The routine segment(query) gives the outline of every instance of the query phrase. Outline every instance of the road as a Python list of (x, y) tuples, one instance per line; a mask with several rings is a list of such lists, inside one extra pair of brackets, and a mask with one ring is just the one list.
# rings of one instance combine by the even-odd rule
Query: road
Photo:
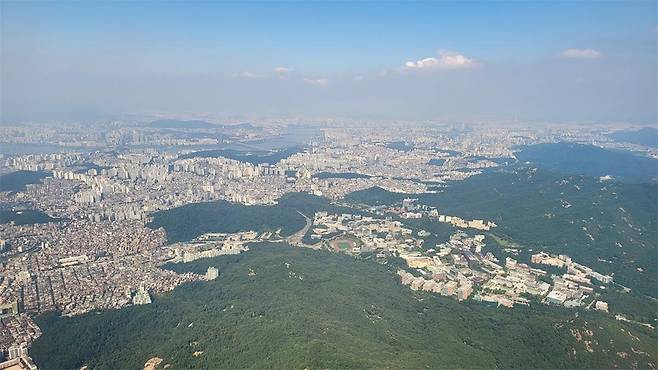
[(301, 247), (305, 247), (309, 248), (318, 249), (320, 243), (318, 243), (318, 246), (310, 245), (303, 243), (303, 238), (311, 227), (313, 223), (311, 219), (299, 211), (296, 212), (303, 216), (306, 222), (304, 227), (300, 230), (293, 234), (289, 236), (285, 239), (290, 245)]

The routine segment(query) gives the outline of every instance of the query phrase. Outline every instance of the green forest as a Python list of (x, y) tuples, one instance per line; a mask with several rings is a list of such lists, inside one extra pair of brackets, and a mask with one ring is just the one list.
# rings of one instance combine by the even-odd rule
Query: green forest
[(4, 191), (14, 192), (18, 192), (26, 190), (26, 186), (30, 184), (35, 184), (40, 182), (44, 178), (48, 176), (48, 173), (39, 171), (16, 171), (0, 175), (0, 192), (6, 192)]
[(303, 147), (299, 146), (295, 146), (293, 147), (287, 148), (271, 152), (269, 151), (244, 152), (239, 150), (225, 149), (207, 150), (194, 152), (181, 156), (180, 159), (195, 158), (212, 158), (223, 157), (250, 163), (255, 165), (262, 164), (275, 164), (281, 160), (289, 157), (303, 150)]
[[(440, 213), (471, 219), (483, 219), (495, 222), (498, 226), (491, 232), (526, 247), (526, 252), (539, 250), (570, 255), (575, 260), (603, 273), (614, 274), (615, 281), (633, 289), (643, 295), (657, 297), (658, 256), (655, 242), (658, 238), (658, 184), (630, 184), (618, 182), (603, 182), (588, 176), (565, 175), (525, 166), (493, 171), (461, 181), (451, 183), (442, 193), (413, 195), (419, 203), (437, 207)], [(393, 204), (411, 195), (387, 192), (379, 187), (352, 193), (346, 198), (351, 202), (370, 205)]]
[(347, 208), (334, 206), (325, 198), (303, 193), (291, 193), (285, 195), (278, 200), (278, 204), (271, 206), (245, 206), (240, 204), (222, 201), (189, 204), (180, 207), (155, 213), (153, 219), (147, 226), (156, 229), (162, 227), (166, 230), (169, 242), (188, 241), (209, 232), (235, 232), (253, 230), (259, 232), (281, 230), (282, 236), (287, 236), (301, 229), (305, 223), (305, 219), (299, 212), (312, 218), (316, 211), (326, 211), (335, 213), (350, 210)]
[[(607, 176), (609, 175), (620, 181), (632, 183), (654, 182), (658, 181), (658, 160), (647, 156), (638, 155), (628, 151), (604, 149), (598, 146), (561, 142), (531, 145), (524, 148), (516, 154), (519, 161), (532, 163), (549, 170), (567, 174), (586, 175), (596, 177)], [(656, 137), (654, 132), (654, 146)], [(652, 137), (648, 134), (647, 138)]]
[(41, 223), (56, 222), (60, 221), (63, 219), (53, 218), (39, 210), (23, 210), (19, 211), (5, 210), (0, 210), (0, 224), (3, 224), (12, 222), (16, 225), (28, 225)]
[(34, 344), (31, 353), (41, 369), (63, 369), (87, 366), (91, 369), (141, 368), (149, 358), (160, 357), (172, 368), (309, 368), (527, 368), (531, 363), (534, 368), (647, 368), (656, 362), (656, 334), (634, 325), (616, 321), (610, 316), (588, 311), (570, 310), (536, 305), (531, 308), (504, 309), (470, 302), (460, 303), (450, 299), (412, 291), (400, 284), (391, 267), (339, 254), (292, 247), (282, 244), (263, 243), (240, 255), (220, 257), (170, 266), (172, 270), (202, 273), (210, 266), (219, 267), (220, 277), (213, 281), (186, 284), (165, 295), (154, 297), (153, 304), (71, 317), (59, 317), (53, 313), (37, 318), (44, 333)]

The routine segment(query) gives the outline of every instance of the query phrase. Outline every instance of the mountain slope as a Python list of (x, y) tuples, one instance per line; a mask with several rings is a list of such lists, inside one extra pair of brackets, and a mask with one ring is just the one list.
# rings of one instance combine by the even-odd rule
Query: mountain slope
[[(168, 296), (156, 297), (154, 304), (69, 318), (58, 318), (53, 315), (38, 318), (44, 333), (33, 346), (32, 353), (37, 364), (43, 369), (88, 366), (92, 368), (140, 368), (151, 357), (160, 357), (174, 368), (466, 368), (572, 368), (647, 367), (656, 361), (656, 335), (598, 313), (537, 306), (530, 309), (500, 309), (475, 303), (464, 303), (423, 293), (416, 293), (400, 285), (395, 275), (384, 266), (343, 255), (264, 243), (239, 256), (226, 256), (172, 267), (176, 270), (202, 272), (209, 266), (218, 266), (222, 274), (217, 280), (180, 286)], [(86, 345), (78, 346), (82, 337)]]

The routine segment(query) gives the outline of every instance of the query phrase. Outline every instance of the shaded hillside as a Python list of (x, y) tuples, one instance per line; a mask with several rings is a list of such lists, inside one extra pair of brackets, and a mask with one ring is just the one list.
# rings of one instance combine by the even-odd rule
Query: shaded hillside
[(27, 225), (61, 221), (61, 219), (51, 217), (47, 214), (39, 210), (22, 210), (18, 211), (6, 210), (0, 210), (0, 224), (3, 224), (12, 222), (16, 225)]
[(351, 172), (335, 173), (337, 172), (320, 172), (315, 174), (312, 176), (319, 179), (342, 178), (340, 179), (353, 179), (370, 178), (371, 176), (363, 174)]
[(255, 165), (262, 164), (275, 164), (281, 160), (299, 152), (304, 148), (297, 146), (274, 151), (266, 151), (246, 152), (237, 150), (225, 149), (207, 150), (194, 152), (180, 156), (180, 159), (197, 158), (213, 158), (222, 157), (250, 163)]
[(635, 183), (655, 181), (658, 177), (658, 160), (633, 154), (629, 152), (609, 150), (595, 146), (561, 142), (553, 144), (541, 144), (528, 146), (516, 154), (519, 161), (524, 162), (528, 161), (537, 166), (554, 172), (567, 174), (586, 175), (596, 177), (606, 176), (610, 175), (621, 181)]
[(621, 142), (624, 142), (646, 146), (656, 148), (658, 148), (658, 129), (652, 127), (648, 127), (637, 130), (627, 130), (615, 132), (609, 135), (613, 140)]
[(305, 219), (298, 211), (311, 218), (316, 211), (342, 212), (342, 208), (331, 205), (326, 198), (319, 197), (303, 193), (290, 193), (279, 199), (279, 204), (272, 206), (249, 206), (223, 201), (188, 204), (180, 207), (154, 213), (152, 222), (146, 225), (154, 230), (162, 226), (166, 231), (169, 242), (187, 241), (206, 233), (215, 232), (233, 232), (253, 230), (260, 232), (281, 230), (282, 236), (287, 236), (301, 229), (305, 223)]
[(156, 128), (163, 128), (186, 129), (201, 129), (217, 127), (211, 123), (205, 121), (199, 120), (182, 120), (166, 119), (158, 120), (151, 122), (150, 126)]
[(43, 179), (49, 176), (49, 174), (45, 172), (27, 171), (15, 171), (0, 176), (0, 192), (8, 191), (13, 192), (20, 192), (26, 190), (26, 186), (30, 184), (38, 184)]

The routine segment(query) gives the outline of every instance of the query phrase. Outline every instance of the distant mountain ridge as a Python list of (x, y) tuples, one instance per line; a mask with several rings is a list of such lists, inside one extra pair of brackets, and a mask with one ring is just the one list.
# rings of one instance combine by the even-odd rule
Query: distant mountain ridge
[(150, 127), (173, 129), (202, 129), (206, 128), (229, 129), (246, 129), (253, 130), (259, 128), (248, 122), (236, 124), (215, 124), (201, 120), (186, 120), (164, 119), (154, 121), (149, 124)]
[(150, 127), (161, 128), (207, 128), (218, 127), (211, 123), (205, 121), (199, 120), (182, 120), (165, 119), (161, 120), (157, 120), (150, 123)]
[(553, 172), (576, 175), (583, 175), (595, 177), (611, 176), (620, 181), (632, 183), (655, 182), (658, 178), (658, 160), (648, 157), (644, 157), (625, 151), (611, 150), (595, 146), (564, 142), (532, 145), (527, 147), (515, 154), (520, 162), (530, 162)]
[(658, 129), (652, 127), (648, 127), (637, 130), (627, 130), (615, 132), (609, 135), (607, 135), (616, 141), (623, 142), (651, 147), (658, 148)]

